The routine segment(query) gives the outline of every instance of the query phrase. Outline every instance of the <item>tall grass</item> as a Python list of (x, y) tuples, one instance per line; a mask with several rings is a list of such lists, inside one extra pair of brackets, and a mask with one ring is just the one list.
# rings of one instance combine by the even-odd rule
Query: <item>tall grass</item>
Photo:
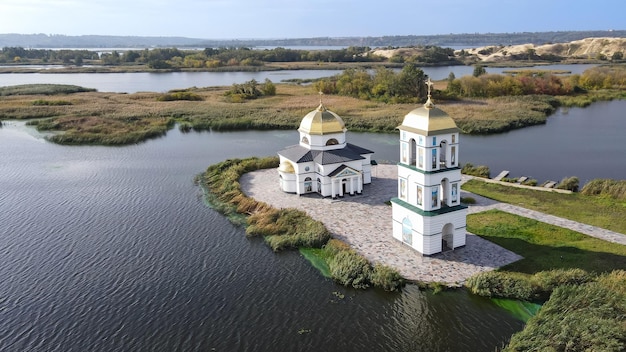
[(563, 285), (556, 288), (549, 299), (535, 316), (528, 321), (524, 330), (513, 335), (509, 344), (503, 351), (623, 351), (626, 347), (626, 326), (625, 322), (626, 310), (626, 272), (621, 270), (602, 275), (594, 281), (581, 285)]
[(307, 257), (315, 259), (316, 267), (324, 268), (333, 280), (341, 284), (358, 288), (365, 288), (371, 285), (391, 291), (400, 289), (405, 282), (395, 270), (379, 264), (373, 266), (367, 260), (341, 241), (331, 238), (330, 233), (321, 222), (312, 219), (305, 213), (296, 209), (276, 209), (263, 202), (259, 202), (244, 195), (241, 190), (239, 179), (245, 173), (259, 169), (274, 168), (278, 167), (278, 157), (269, 157), (265, 158), (231, 159), (210, 166), (205, 173), (197, 178), (205, 190), (207, 199), (212, 207), (224, 214), (236, 223), (247, 225), (246, 234), (250, 236), (263, 236), (267, 244), (275, 251), (302, 248), (320, 248), (319, 251), (307, 251)]
[(50, 95), (69, 94), (83, 92), (95, 92), (95, 89), (81, 87), (74, 85), (50, 84), (26, 84), (24, 85), (20, 85), (0, 87), (0, 96), (23, 95)]
[(596, 196), (607, 196), (619, 200), (626, 200), (626, 180), (599, 179), (595, 179), (585, 185), (581, 191), (581, 193), (585, 195)]
[[(143, 92), (126, 94), (89, 92), (81, 87), (54, 85), (6, 87), (1, 88), (5, 94), (11, 94), (0, 101), (0, 119), (28, 119), (52, 117), (59, 120), (58, 131), (62, 133), (75, 129), (73, 136), (62, 139), (64, 143), (94, 143), (99, 139), (94, 136), (77, 136), (78, 132), (88, 134), (89, 121), (76, 118), (101, 117), (101, 129), (115, 128), (117, 134), (137, 132), (136, 124), (140, 121), (149, 121), (158, 118), (174, 119), (178, 122), (186, 122), (195, 130), (296, 129), (302, 118), (316, 107), (320, 97), (311, 87), (286, 84), (276, 84), (276, 96), (265, 96), (240, 103), (229, 103), (224, 96), (229, 87), (191, 88), (169, 92), (165, 94)], [(451, 116), (465, 133), (491, 133), (543, 122), (551, 107), (551, 100), (545, 98), (504, 97), (495, 99), (480, 99), (449, 102), (440, 101), (436, 103)], [(406, 114), (422, 104), (388, 104), (363, 100), (346, 96), (326, 95), (323, 103), (342, 117), (350, 131), (394, 133)], [(67, 105), (55, 105), (49, 96), (60, 93)], [(123, 138), (115, 138), (105, 143), (126, 143)], [(69, 125), (63, 122), (68, 119), (75, 121), (79, 125)], [(42, 104), (33, 105), (33, 100), (40, 100)], [(146, 139), (153, 134), (144, 134)], [(136, 137), (128, 139), (134, 143)], [(169, 101), (157, 101), (162, 98)], [(30, 94), (25, 96), (15, 94)]]

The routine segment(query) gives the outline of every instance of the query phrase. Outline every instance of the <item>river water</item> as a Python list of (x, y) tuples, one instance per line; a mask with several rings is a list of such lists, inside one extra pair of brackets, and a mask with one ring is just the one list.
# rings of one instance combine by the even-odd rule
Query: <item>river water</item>
[[(56, 73), (52, 70), (42, 70), (42, 73), (20, 73), (0, 74), (0, 87), (24, 84), (44, 83), (53, 84), (71, 84), (96, 89), (102, 92), (120, 92), (133, 93), (141, 91), (152, 91), (161, 92), (192, 87), (223, 86), (229, 86), (235, 83), (239, 84), (254, 79), (262, 83), (266, 78), (276, 83), (290, 79), (312, 79), (340, 74), (342, 70), (295, 70), (248, 72), (175, 72), (153, 73), (144, 72), (136, 73)], [(436, 80), (446, 79), (452, 71), (456, 77), (471, 75), (475, 69), (471, 66), (442, 66), (440, 67), (424, 67), (423, 70), (431, 79)], [(566, 70), (578, 75), (588, 68), (598, 65), (586, 64), (579, 65), (558, 65), (538, 66), (534, 68), (548, 70)], [(513, 68), (492, 68), (486, 68), (488, 73), (500, 73)]]
[(402, 293), (387, 293), (375, 290), (360, 291), (344, 288), (323, 277), (296, 252), (273, 253), (260, 239), (247, 239), (243, 230), (206, 206), (200, 189), (192, 179), (211, 164), (233, 157), (273, 155), (281, 147), (293, 143), (292, 132), (181, 133), (175, 128), (164, 137), (128, 147), (62, 146), (51, 144), (23, 123), (9, 122), (0, 129), (0, 225), (0, 351), (383, 351), (492, 351), (523, 325), (490, 301), (459, 291), (434, 295), (409, 285)]
[[(340, 351), (384, 350), (407, 351), (493, 351), (523, 324), (488, 300), (459, 291), (434, 295), (409, 285), (402, 293), (391, 294), (375, 290), (359, 291), (343, 288), (324, 278), (296, 252), (274, 253), (259, 239), (246, 239), (243, 229), (236, 227), (204, 204), (202, 193), (192, 178), (211, 164), (233, 157), (275, 155), (276, 151), (297, 141), (296, 131), (253, 131), (218, 133), (209, 132), (181, 134), (176, 128), (163, 137), (128, 147), (61, 146), (48, 143), (36, 132), (22, 123), (8, 121), (0, 130), (0, 276), (0, 351)], [(623, 142), (625, 101), (613, 101), (557, 113), (547, 124), (493, 136), (461, 136), (460, 161), (489, 165), (495, 173), (502, 169), (541, 179), (557, 179), (574, 174), (584, 180), (603, 177), (623, 179), (626, 172), (626, 146)], [(375, 158), (394, 162), (398, 157), (398, 135), (349, 133), (349, 141), (376, 151)]]

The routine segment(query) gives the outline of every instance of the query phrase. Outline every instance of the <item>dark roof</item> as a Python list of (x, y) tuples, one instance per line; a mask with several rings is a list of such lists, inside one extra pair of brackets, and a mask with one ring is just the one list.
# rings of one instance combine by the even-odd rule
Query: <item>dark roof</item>
[(318, 150), (310, 150), (307, 148), (297, 145), (290, 146), (281, 151), (278, 152), (278, 154), (298, 163), (302, 163), (314, 161), (319, 164), (324, 165), (348, 162), (351, 161), (365, 159), (360, 154), (369, 154), (374, 152), (355, 145), (347, 143), (346, 148), (322, 151)]
[(359, 154), (373, 154), (374, 152), (372, 151), (350, 143), (346, 143), (346, 148), (350, 148), (351, 149), (355, 152)]

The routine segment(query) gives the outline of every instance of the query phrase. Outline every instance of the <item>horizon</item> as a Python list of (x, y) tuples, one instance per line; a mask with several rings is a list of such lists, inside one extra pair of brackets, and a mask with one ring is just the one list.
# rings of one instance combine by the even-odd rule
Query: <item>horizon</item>
[(368, 38), (393, 37), (401, 37), (408, 36), (425, 37), (446, 36), (450, 35), (454, 36), (475, 35), (481, 36), (488, 35), (506, 35), (529, 34), (568, 32), (583, 32), (596, 31), (613, 32), (626, 31), (626, 29), (619, 29), (603, 30), (597, 29), (587, 30), (584, 29), (580, 30), (562, 30), (546, 31), (524, 32), (495, 32), (473, 33), (444, 33), (423, 35), (419, 34), (405, 34), (377, 36), (325, 36), (303, 37), (291, 37), (257, 38), (253, 37), (247, 38), (206, 38), (196, 37), (157, 35), (124, 35), (102, 34), (88, 34), (72, 35), (57, 33), (0, 33), (0, 35), (14, 35), (33, 36), (44, 35), (48, 37), (101, 37), (126, 37), (131, 38), (135, 37), (142, 38), (178, 38), (204, 40), (227, 41), (239, 40), (256, 41), (289, 40), (324, 39), (324, 38), (333, 39)]
[(88, 2), (77, 0), (3, 0), (0, 9), (4, 19), (0, 24), (0, 33), (30, 35), (156, 37), (181, 37), (195, 39), (226, 40), (278, 40), (283, 39), (406, 36), (425, 36), (455, 34), (484, 34), (621, 30), (626, 3), (620, 0), (597, 0), (592, 7), (587, 1), (577, 0), (568, 2), (531, 0), (483, 0), (479, 3), (468, 3), (462, 0), (417, 1), (397, 0), (380, 5), (370, 0), (359, 2), (352, 0), (314, 0), (305, 4), (283, 0), (150, 0), (136, 0), (132, 2), (117, 0), (96, 0)]

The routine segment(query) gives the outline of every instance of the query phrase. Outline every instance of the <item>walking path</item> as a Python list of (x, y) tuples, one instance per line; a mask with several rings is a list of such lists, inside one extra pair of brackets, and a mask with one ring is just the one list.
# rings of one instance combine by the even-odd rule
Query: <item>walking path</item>
[[(593, 237), (610, 242), (626, 245), (626, 235), (619, 233), (594, 226), (581, 223), (567, 219), (510, 204), (502, 203), (474, 194), (462, 191), (462, 196), (470, 196), (476, 200), (476, 204), (469, 207), (468, 214), (476, 213), (492, 209), (496, 209), (536, 220), (571, 230)], [(473, 177), (462, 175), (463, 183)]]
[[(391, 207), (384, 203), (397, 194), (397, 166), (382, 164), (374, 167), (372, 173), (373, 179), (371, 185), (365, 185), (362, 195), (347, 196), (339, 200), (321, 198), (316, 194), (299, 196), (285, 193), (279, 190), (278, 176), (275, 169), (259, 170), (243, 175), (240, 180), (242, 191), (249, 196), (278, 208), (297, 208), (306, 212), (313, 218), (322, 222), (335, 237), (344, 241), (373, 263), (381, 263), (394, 268), (406, 279), (425, 282), (441, 282), (454, 286), (461, 285), (469, 277), (479, 272), (488, 271), (516, 261), (523, 257), (468, 232), (465, 247), (427, 257), (420, 254), (392, 237)], [(477, 201), (477, 205), (470, 207), (469, 212), (474, 212), (503, 207), (504, 211), (517, 211), (516, 209), (506, 210), (508, 205), (495, 202), (482, 197), (472, 195)], [(557, 224), (565, 219), (553, 217), (558, 220)], [(537, 213), (547, 218), (551, 216)], [(577, 224), (583, 227), (588, 225)], [(524, 211), (528, 210), (516, 207)], [(620, 234), (615, 235), (626, 237)]]

